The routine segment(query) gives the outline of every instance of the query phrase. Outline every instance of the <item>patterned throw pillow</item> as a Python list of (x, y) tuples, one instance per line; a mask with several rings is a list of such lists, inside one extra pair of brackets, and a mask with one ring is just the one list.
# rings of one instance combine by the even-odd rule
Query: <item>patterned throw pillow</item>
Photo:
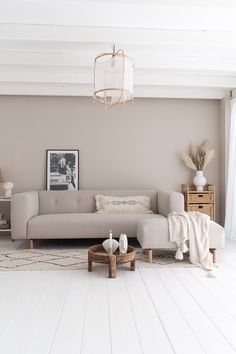
[(96, 195), (95, 197), (96, 203), (96, 207), (97, 213), (141, 213), (150, 214), (154, 213), (150, 210), (150, 197), (144, 196), (134, 196), (122, 197), (112, 196)]

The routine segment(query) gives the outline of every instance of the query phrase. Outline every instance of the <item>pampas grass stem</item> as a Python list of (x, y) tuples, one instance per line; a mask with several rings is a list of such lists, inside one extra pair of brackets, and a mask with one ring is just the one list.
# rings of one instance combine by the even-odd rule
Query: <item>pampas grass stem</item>
[(182, 158), (185, 165), (192, 170), (203, 171), (206, 167), (212, 160), (215, 156), (215, 150), (211, 149), (210, 151), (209, 147), (209, 143), (208, 140), (204, 140), (200, 145), (195, 148), (191, 145), (189, 151), (189, 153), (184, 152), (182, 155)]

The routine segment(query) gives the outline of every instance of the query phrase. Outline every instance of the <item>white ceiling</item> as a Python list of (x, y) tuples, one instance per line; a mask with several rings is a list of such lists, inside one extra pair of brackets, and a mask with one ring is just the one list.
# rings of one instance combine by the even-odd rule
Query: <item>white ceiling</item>
[(236, 86), (236, 0), (135, 0), (90, 0), (84, 1), (72, 0), (0, 0), (0, 94), (75, 95), (91, 95), (93, 79), (93, 60), (98, 53), (109, 50), (114, 42), (117, 48), (122, 48), (135, 60), (135, 82), (134, 93), (136, 97), (171, 97), (202, 98), (221, 98)]

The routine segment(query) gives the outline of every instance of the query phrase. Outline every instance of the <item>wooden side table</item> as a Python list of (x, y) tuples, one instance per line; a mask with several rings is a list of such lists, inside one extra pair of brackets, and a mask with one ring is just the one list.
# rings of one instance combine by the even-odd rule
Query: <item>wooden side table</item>
[(210, 216), (210, 217), (214, 222), (215, 220), (215, 189), (214, 185), (208, 184), (205, 186), (203, 191), (202, 192), (196, 191), (195, 187), (194, 186), (190, 186), (186, 184), (182, 184), (182, 193), (184, 194), (185, 210), (186, 211), (196, 211), (204, 213)]
[[(0, 206), (2, 202), (3, 203), (9, 203), (10, 208), (11, 206), (11, 198), (9, 197), (0, 196)], [(2, 228), (0, 226), (0, 233), (2, 232), (6, 233), (5, 232), (11, 233), (11, 229), (10, 224), (9, 226)]]
[(116, 272), (117, 264), (121, 264), (130, 262), (130, 269), (131, 271), (135, 271), (135, 264), (136, 252), (134, 247), (128, 246), (128, 248), (127, 253), (123, 254), (119, 253), (109, 254), (105, 251), (101, 243), (100, 245), (95, 245), (89, 248), (88, 253), (88, 271), (91, 272), (92, 270), (92, 264), (93, 262), (98, 263), (103, 263), (108, 264), (108, 277), (111, 278), (115, 278), (116, 276)]

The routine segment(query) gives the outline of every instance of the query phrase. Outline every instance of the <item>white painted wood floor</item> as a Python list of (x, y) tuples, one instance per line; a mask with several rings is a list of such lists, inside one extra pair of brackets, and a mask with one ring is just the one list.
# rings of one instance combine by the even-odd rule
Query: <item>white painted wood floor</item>
[(119, 271), (116, 279), (107, 279), (105, 269), (91, 273), (86, 271), (0, 272), (0, 354), (104, 354), (108, 353), (121, 354), (157, 353), (202, 354), (200, 353), (225, 354), (236, 353), (236, 243), (232, 243), (221, 252), (217, 279), (206, 278), (206, 272), (196, 268), (144, 268), (135, 272)]

